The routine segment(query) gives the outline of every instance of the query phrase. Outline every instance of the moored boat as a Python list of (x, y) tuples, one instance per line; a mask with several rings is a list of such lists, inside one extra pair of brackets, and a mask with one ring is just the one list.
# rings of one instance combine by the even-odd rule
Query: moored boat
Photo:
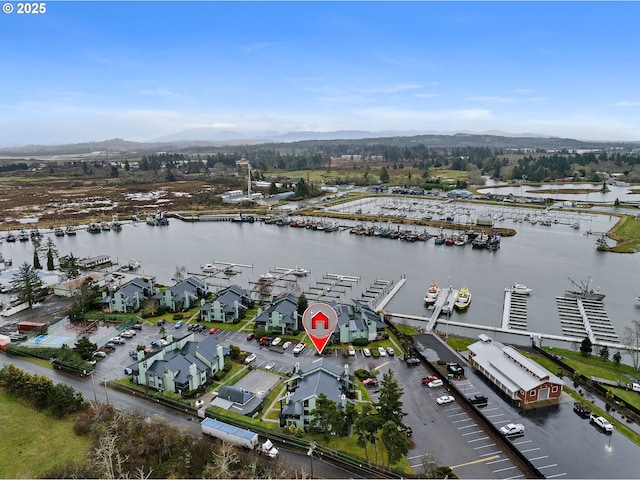
[(601, 293), (599, 287), (595, 286), (592, 286), (592, 280), (590, 277), (586, 282), (582, 281), (581, 284), (578, 284), (570, 278), (569, 279), (579, 290), (565, 290), (565, 297), (572, 298), (579, 298), (585, 300), (594, 300), (599, 301), (603, 300), (606, 295)]
[(526, 285), (518, 283), (509, 286), (505, 288), (505, 292), (506, 291), (513, 293), (528, 295), (532, 290), (532, 289), (527, 287)]
[(54, 229), (54, 235), (60, 237), (65, 235), (65, 233), (62, 227), (58, 226), (57, 225)]
[(296, 276), (302, 277), (303, 276), (307, 276), (310, 272), (310, 271), (302, 267), (296, 267), (291, 273)]
[(425, 303), (428, 307), (434, 305), (438, 297), (440, 290), (439, 286), (434, 279), (430, 284), (424, 298)]
[(70, 236), (76, 235), (76, 230), (74, 226), (70, 225), (71, 226), (67, 226), (65, 230), (66, 235), (72, 235)]
[(465, 310), (469, 307), (471, 300), (472, 295), (471, 294), (466, 286), (467, 285), (463, 285), (458, 292), (454, 304), (454, 308), (459, 311)]
[(90, 233), (97, 234), (102, 232), (102, 230), (99, 224), (95, 222), (91, 222), (87, 228), (87, 232)]

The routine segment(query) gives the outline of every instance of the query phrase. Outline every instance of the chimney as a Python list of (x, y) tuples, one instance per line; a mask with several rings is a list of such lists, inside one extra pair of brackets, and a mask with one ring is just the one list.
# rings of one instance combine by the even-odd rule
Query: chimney
[(218, 363), (218, 371), (222, 371), (224, 368), (224, 353), (223, 348), (221, 344), (218, 344), (217, 348), (216, 348)]

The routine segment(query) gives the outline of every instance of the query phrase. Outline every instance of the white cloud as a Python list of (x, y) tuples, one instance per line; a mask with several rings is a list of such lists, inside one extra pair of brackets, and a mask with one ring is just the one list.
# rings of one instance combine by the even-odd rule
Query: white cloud
[(640, 101), (619, 101), (615, 103), (614, 102), (613, 106), (618, 107), (636, 107), (640, 106)]

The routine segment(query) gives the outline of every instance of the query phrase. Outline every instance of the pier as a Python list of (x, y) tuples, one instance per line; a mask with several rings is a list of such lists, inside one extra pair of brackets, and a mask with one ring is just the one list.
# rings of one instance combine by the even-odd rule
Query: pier
[(393, 281), (376, 279), (373, 284), (368, 287), (362, 294), (362, 297), (368, 302), (369, 306), (377, 312), (381, 311), (393, 297), (406, 281), (404, 277), (394, 286)]
[(352, 286), (360, 281), (360, 277), (356, 276), (337, 274), (325, 273), (321, 280), (316, 281), (316, 284), (309, 286), (308, 291), (304, 293), (312, 300), (327, 301), (336, 300), (342, 297)]
[(506, 288), (503, 310), (503, 313), (501, 325), (503, 329), (509, 329), (527, 331), (527, 300), (528, 294), (514, 292)]
[(556, 302), (562, 329), (564, 334), (580, 336), (583, 340), (587, 336), (592, 343), (601, 342), (618, 342), (619, 338), (609, 320), (601, 300), (589, 300), (581, 298), (563, 297), (557, 296)]

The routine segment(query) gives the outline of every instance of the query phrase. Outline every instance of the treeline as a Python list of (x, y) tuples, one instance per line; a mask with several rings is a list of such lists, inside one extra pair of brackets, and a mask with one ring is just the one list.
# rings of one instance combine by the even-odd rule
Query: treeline
[(283, 459), (276, 461), (242, 450), (231, 444), (211, 441), (207, 438), (196, 438), (191, 431), (181, 429), (156, 415), (151, 422), (142, 416), (116, 410), (110, 405), (98, 404), (80, 415), (74, 426), (74, 432), (78, 435), (91, 435), (93, 446), (83, 461), (77, 464), (67, 464), (47, 473), (45, 478), (194, 478), (243, 478), (250, 479), (273, 478), (295, 478), (300, 475), (293, 466)]
[(18, 171), (22, 170), (26, 170), (30, 167), (25, 163), (15, 163), (13, 164), (0, 165), (0, 173), (5, 172)]
[(13, 396), (29, 403), (38, 410), (45, 410), (57, 417), (63, 417), (85, 409), (88, 405), (83, 396), (68, 385), (60, 383), (56, 384), (48, 377), (41, 375), (32, 375), (27, 373), (11, 364), (6, 364), (0, 371), (0, 389)]

